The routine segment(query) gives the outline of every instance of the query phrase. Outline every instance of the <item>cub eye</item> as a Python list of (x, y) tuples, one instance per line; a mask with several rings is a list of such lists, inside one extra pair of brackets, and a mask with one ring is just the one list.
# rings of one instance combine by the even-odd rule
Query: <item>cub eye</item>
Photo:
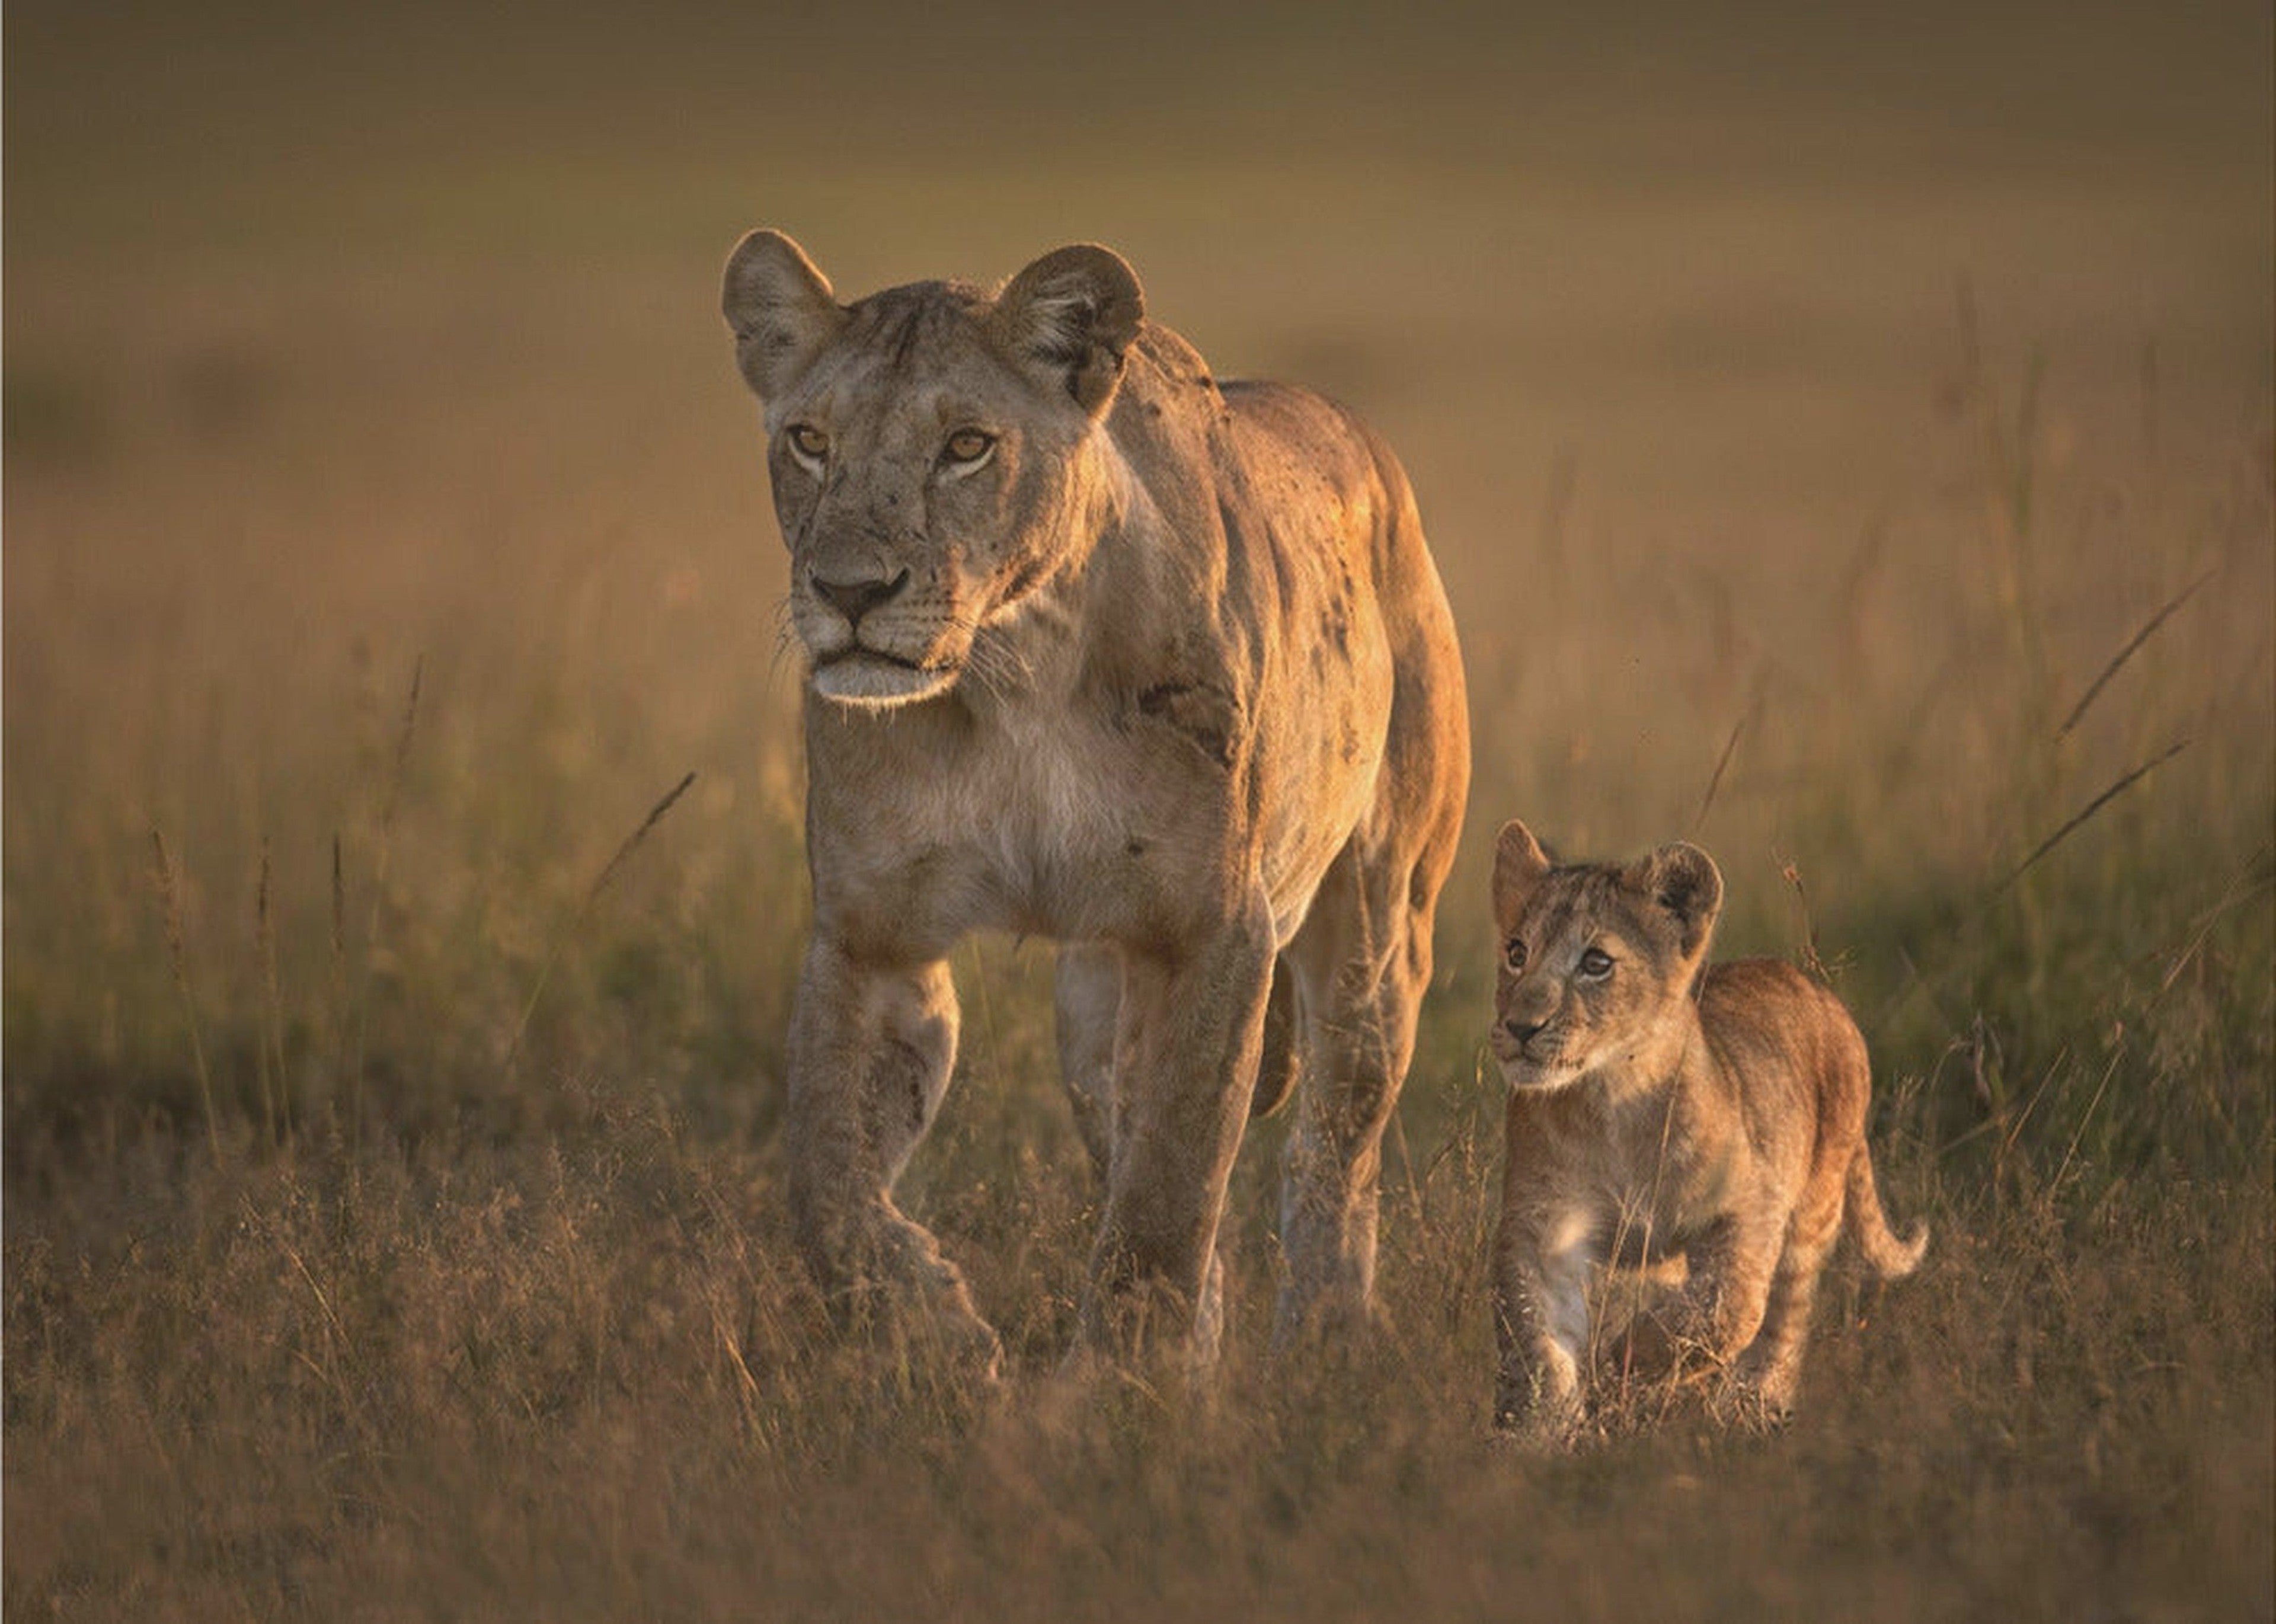
[(1584, 975), (1595, 978), (1600, 978), (1609, 975), (1614, 962), (1611, 956), (1599, 949), (1591, 947), (1582, 954), (1579, 962), (1580, 972)]
[(1505, 950), (1505, 962), (1512, 972), (1521, 971), (1527, 960), (1527, 949), (1522, 939), (1512, 938), (1507, 944)]
[(995, 436), (976, 429), (966, 428), (949, 436), (943, 452), (944, 460), (953, 465), (968, 465), (977, 463), (986, 456), (995, 444)]
[(790, 448), (810, 462), (819, 462), (830, 454), (830, 436), (810, 423), (793, 423), (784, 435), (790, 442)]

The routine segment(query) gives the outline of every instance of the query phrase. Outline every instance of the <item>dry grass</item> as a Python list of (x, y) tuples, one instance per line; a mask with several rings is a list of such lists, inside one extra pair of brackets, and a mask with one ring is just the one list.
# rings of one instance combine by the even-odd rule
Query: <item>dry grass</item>
[[(5, 1596), (11, 1617), (1577, 1617), (2265, 1616), (2276, 1603), (2271, 1078), (2276, 1061), (2276, 606), (2266, 157), (2214, 116), (2267, 101), (2212, 72), (2257, 56), (2201, 18), (2190, 113), (2105, 128), (2153, 65), (2109, 18), (2051, 34), (2090, 111), (2031, 81), (1866, 127), (1817, 102), (1624, 79), (1561, 24), (1574, 84), (1462, 32), (1297, 63), (1237, 38), (1191, 91), (1194, 142), (1136, 146), (1145, 117), (1071, 133), (1065, 100), (1002, 98), (972, 148), (943, 151), (922, 85), (830, 166), (752, 135), (728, 39), (603, 52), (574, 25), (536, 55), (580, 95), (452, 103), (520, 34), (456, 33), (432, 96), (388, 123), (375, 39), (273, 30), (212, 65), (244, 105), (201, 102), (165, 51), (126, 57), (41, 8), (10, 7), (4, 801)], [(1013, 1356), (1003, 1393), (960, 1393), (827, 1336), (782, 1232), (780, 1041), (806, 909), (792, 694), (770, 615), (782, 577), (744, 400), (710, 310), (717, 256), (758, 216), (793, 228), (846, 290), (938, 271), (1001, 272), (1062, 238), (1113, 239), (1220, 370), (1303, 377), (1361, 406), (1409, 461), (1464, 632), (1479, 752), (1475, 806), (1387, 1180), (1385, 1347), (1276, 1367), (1264, 1355), (1275, 1125), (1252, 1136), (1234, 1189), (1235, 1319), (1217, 1385), (1060, 1385), (1093, 1194), (1051, 1066), (1047, 950), (988, 940), (960, 952), (966, 1046), (945, 1117), (904, 1188), (969, 1271)], [(1574, 852), (1612, 854), (1693, 831), (1729, 877), (1724, 949), (1820, 957), (1877, 1055), (1875, 1143), (1893, 1212), (1936, 1231), (1923, 1275), (1880, 1294), (1836, 1277), (1792, 1430), (1761, 1438), (1637, 1393), (1571, 1458), (1508, 1458), (1490, 1446), (1483, 1255), (1498, 1124), (1476, 1061), (1491, 990), (1483, 832), (1514, 813)], [(823, 69), (788, 95), (819, 119), (864, 88)], [(952, 65), (995, 85), (997, 34)], [(1270, 118), (1211, 96), (1266, 82)]]
[(1216, 1391), (1057, 1390), (1050, 1373), (1081, 1252), (1082, 1202), (1050, 1180), (1003, 1195), (1002, 1218), (954, 1229), (976, 1254), (1030, 1236), (1028, 1256), (984, 1272), (1021, 1360), (997, 1400), (930, 1392), (826, 1340), (818, 1304), (788, 1256), (767, 1158), (691, 1139), (650, 1101), (592, 1100), (588, 1120), (542, 1142), (436, 1142), (350, 1161), (317, 1153), (213, 1166), (163, 1135), (125, 1141), (105, 1167), (39, 1193), (40, 1234), (10, 1243), (9, 1606), (67, 1616), (907, 1617), (1372, 1616), (1418, 1605), (1439, 1617), (1782, 1614), (1899, 1619), (1999, 1610), (2037, 1616), (2251, 1616), (2268, 1604), (2270, 1334), (2265, 1293), (2209, 1288), (2265, 1277), (2267, 1200), (2126, 1189), (2093, 1203), (1931, 1200), (1943, 1233), (1925, 1274), (1880, 1298), (1840, 1276), (1830, 1292), (1801, 1420), (1775, 1438), (1721, 1431), (1641, 1399), (1605, 1442), (1568, 1459), (1507, 1459), (1486, 1442), (1480, 1379), (1489, 1364), (1475, 1243), (1483, 1167), (1469, 1141), (1391, 1234), (1392, 1346), (1337, 1364), (1271, 1368), (1248, 1324)]

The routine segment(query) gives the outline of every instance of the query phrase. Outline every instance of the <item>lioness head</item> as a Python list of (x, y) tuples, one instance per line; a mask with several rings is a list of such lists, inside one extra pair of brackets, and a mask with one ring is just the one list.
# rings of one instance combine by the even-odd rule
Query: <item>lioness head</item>
[(723, 304), (743, 376), (764, 404), (770, 477), (780, 527), (791, 552), (792, 622), (811, 657), (814, 691), (849, 706), (889, 707), (945, 692), (966, 669), (982, 628), (1004, 620), (1081, 552), (1100, 482), (1093, 429), (1108, 410), (1143, 315), (1142, 293), (1127, 264), (1095, 245), (1062, 247), (1033, 262), (992, 297), (960, 283), (916, 283), (840, 307), (823, 275), (787, 236), (762, 229), (743, 239), (725, 268)]
[(1690, 991), (1709, 943), (1722, 899), (1722, 880), (1711, 857), (1695, 846), (1675, 842), (1629, 865), (1554, 865), (1523, 823), (1511, 821), (1498, 833), (1492, 888), (1494, 912), (1502, 945), (1491, 1045), (1510, 1088), (1553, 1089), (1631, 1052), (1641, 1039), (1662, 1029)]

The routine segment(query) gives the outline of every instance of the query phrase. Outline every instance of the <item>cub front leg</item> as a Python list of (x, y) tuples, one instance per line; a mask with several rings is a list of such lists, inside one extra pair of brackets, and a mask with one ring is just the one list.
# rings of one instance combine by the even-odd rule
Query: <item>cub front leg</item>
[(1672, 1301), (1639, 1313), (1612, 1353), (1612, 1369), (1635, 1379), (1680, 1376), (1694, 1365), (1726, 1367), (1753, 1340), (1764, 1320), (1778, 1248), (1777, 1229), (1773, 1224), (1726, 1217), (1687, 1248), (1688, 1279)]
[(1082, 1337), (1092, 1347), (1117, 1355), (1136, 1351), (1159, 1336), (1187, 1339), (1202, 1361), (1216, 1351), (1221, 1289), (1215, 1243), (1227, 1180), (1245, 1127), (1262, 1041), (1275, 948), (1268, 905), (1259, 891), (1235, 918), (1187, 949), (1169, 954), (1124, 952), (1108, 1189), (1082, 1312)]
[(1496, 1244), (1495, 1290), (1500, 1363), (1495, 1409), (1496, 1428), (1558, 1438), (1569, 1431), (1581, 1419), (1588, 1355), (1589, 1317), (1587, 1288), (1591, 1274), (1603, 1262), (1594, 1238), (1597, 1227), (1583, 1211), (1543, 1212), (1525, 1205), (1521, 1193), (1506, 1188)]
[(793, 1230), (841, 1326), (910, 1339), (992, 1377), (1001, 1357), (997, 1335), (975, 1310), (960, 1272), (942, 1255), (935, 1236), (897, 1210), (891, 1188), (937, 1112), (954, 1062), (959, 1009), (945, 962), (892, 966), (861, 961), (837, 941), (818, 933), (807, 953), (792, 1021), (786, 1139)]

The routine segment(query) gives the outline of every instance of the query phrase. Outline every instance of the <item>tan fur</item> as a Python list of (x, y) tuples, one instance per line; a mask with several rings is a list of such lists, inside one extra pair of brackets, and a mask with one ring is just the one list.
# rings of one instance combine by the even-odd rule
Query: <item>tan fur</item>
[(1865, 1043), (1838, 998), (1782, 962), (1754, 959), (1702, 968), (1722, 897), (1722, 879), (1707, 854), (1679, 842), (1629, 866), (1554, 866), (1522, 823), (1509, 823), (1498, 836), (1492, 898), (1503, 949), (1491, 1045), (1508, 1085), (1507, 1155), (1495, 1267), (1501, 1365), (1496, 1414), (1500, 1424), (1560, 1430), (1577, 1418), (1589, 1370), (1589, 1287), (1599, 1269), (1684, 1260), (1687, 1278), (1670, 1301), (1637, 1317), (1607, 1362), (1629, 1376), (1658, 1377), (1695, 1361), (1730, 1371), (1774, 1412), (1792, 1406), (1818, 1275), (1845, 1220), (1868, 1261), (1885, 1278), (1909, 1273), (1926, 1247), (1924, 1230), (1900, 1243), (1888, 1231), (1863, 1134), (1870, 1085)]
[(1081, 245), (1044, 255), (994, 295), (952, 282), (897, 287), (844, 307), (795, 244), (760, 231), (729, 262), (724, 302), (744, 374), (763, 401), (776, 509), (792, 554), (791, 619), (811, 660), (805, 712), (815, 923), (793, 1022), (787, 1140), (795, 1226), (816, 1274), (853, 1318), (884, 1311), (992, 1362), (996, 1342), (933, 1237), (894, 1207), (892, 1185), (935, 1114), (952, 1066), (958, 1015), (945, 956), (967, 931), (990, 928), (1058, 939), (1061, 1064), (1105, 1190), (1081, 1320), (1088, 1344), (1126, 1347), (1149, 1318), (1209, 1346), (1218, 1322), (1215, 1241), (1226, 1179), (1251, 1107), (1270, 1105), (1301, 1053), (1306, 1076), (1283, 1170), (1284, 1332), (1368, 1311), (1373, 1276), (1378, 1144), (1409, 1059), (1438, 898), (1458, 836), (1469, 763), (1463, 686), (1451, 618), (1404, 476), (1386, 446), (1342, 409), (1296, 388), (1218, 382), (1181, 338), (1146, 319), (1135, 276), (1109, 250)]

